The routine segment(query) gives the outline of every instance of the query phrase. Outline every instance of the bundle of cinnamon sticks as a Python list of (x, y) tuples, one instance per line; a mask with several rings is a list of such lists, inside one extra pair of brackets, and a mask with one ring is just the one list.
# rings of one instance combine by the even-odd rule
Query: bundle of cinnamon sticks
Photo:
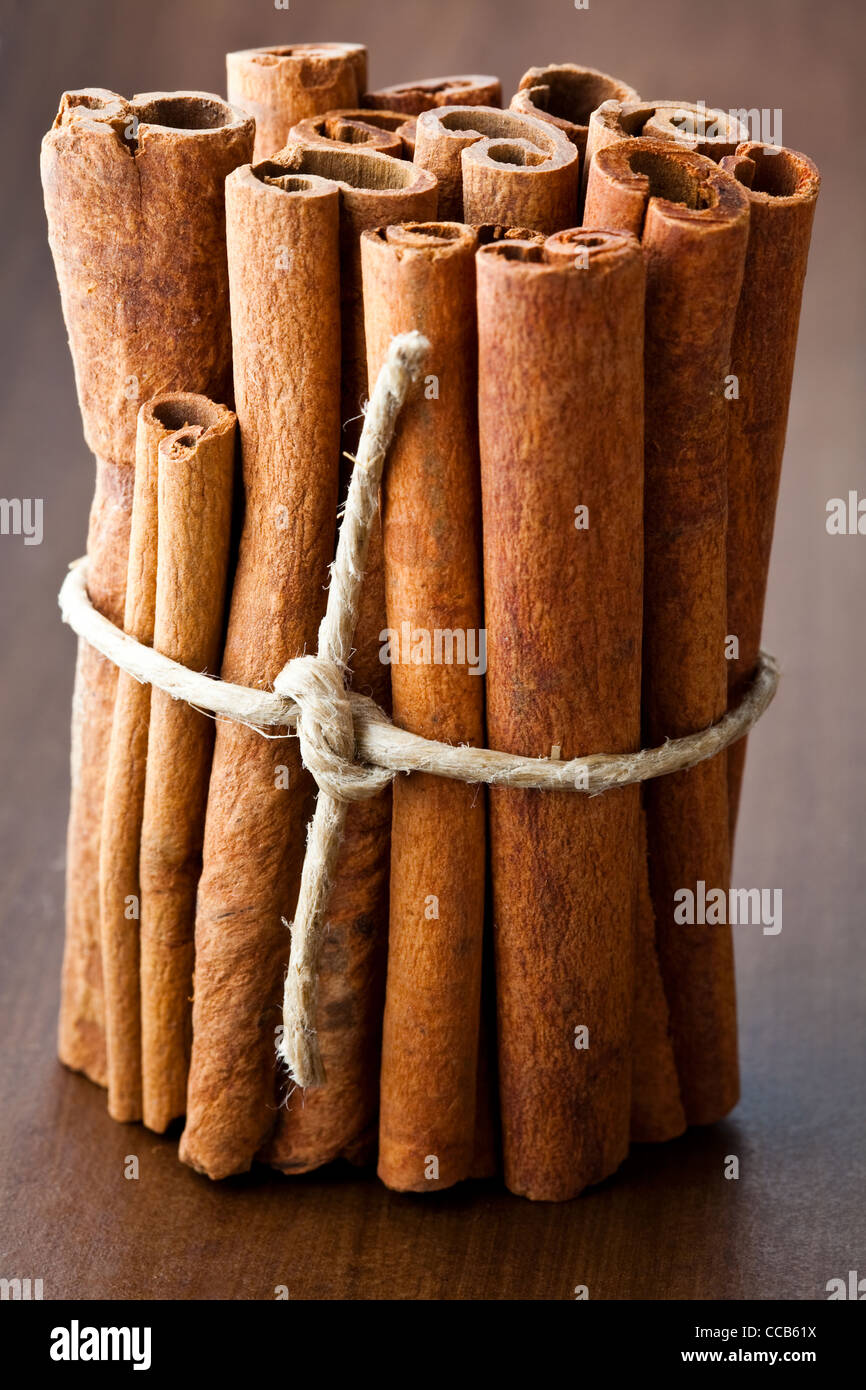
[[(228, 54), (228, 102), (207, 93), (66, 92), (41, 153), (46, 212), (87, 441), (97, 461), (86, 576), (92, 605), (130, 635), (192, 669), (267, 690), (288, 660), (315, 649), (336, 534), (367, 398), (394, 334), (419, 328), (431, 348), (388, 457), (349, 678), (401, 727), (429, 739), (558, 760), (631, 751), (706, 729), (743, 696), (756, 669), (804, 275), (820, 177), (804, 154), (750, 140), (738, 116), (695, 103), (644, 102), (627, 82), (571, 64), (529, 68), (507, 110), (498, 79), (473, 73), (367, 90), (367, 51), (358, 44), (308, 44)], [(255, 1160), (294, 1174), (346, 1157), (400, 1191), (423, 1192), (501, 1173), (511, 1192), (563, 1201), (614, 1173), (633, 1142), (659, 1142), (728, 1114), (740, 1094), (731, 927), (680, 923), (675, 895), (700, 883), (727, 894), (745, 743), (687, 770), (591, 798), (561, 791), (484, 788), (418, 771), (349, 811), (327, 922), (315, 1023), (327, 1082), (293, 1089), (277, 1059), (282, 988), (315, 788), (294, 738), (207, 716), (118, 670), (82, 641), (75, 681), (60, 1060), (107, 1089), (110, 1115), (161, 1132), (183, 1117), (180, 1158), (213, 1179), (248, 1170)]]

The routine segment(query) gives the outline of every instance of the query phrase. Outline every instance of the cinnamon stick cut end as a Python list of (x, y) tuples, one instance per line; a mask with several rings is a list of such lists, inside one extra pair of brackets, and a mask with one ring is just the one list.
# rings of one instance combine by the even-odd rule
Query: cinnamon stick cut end
[(758, 142), (744, 141), (737, 146), (735, 151), (720, 161), (720, 167), (747, 189), (750, 201), (757, 201), (768, 206), (781, 207), (815, 202), (820, 191), (821, 177), (818, 168), (808, 156), (788, 148)]
[(55, 131), (85, 128), (91, 131), (111, 132), (126, 145), (129, 153), (134, 154), (153, 128), (203, 139), (213, 139), (216, 133), (222, 136), (233, 128), (252, 140), (255, 123), (245, 111), (214, 94), (201, 91), (152, 92), (135, 95), (128, 99), (105, 89), (85, 88), (62, 93), (57, 115), (45, 140)]
[(477, 243), (477, 233), (471, 226), (457, 222), (409, 222), (366, 231), (362, 235), (362, 242), (380, 243), (384, 242), (395, 249), (399, 260), (402, 252), (415, 250), (430, 251), (446, 255), (474, 250)]
[(611, 99), (602, 102), (589, 118), (586, 151), (585, 178), (592, 159), (600, 148), (632, 138), (651, 138), (672, 141), (684, 148), (704, 155), (718, 162), (723, 157), (734, 153), (738, 144), (748, 136), (748, 130), (736, 116), (721, 109), (708, 108), (694, 103), (671, 101), (629, 101)]
[(547, 270), (562, 270), (570, 267), (577, 271), (591, 270), (593, 279), (604, 273), (621, 271), (627, 262), (642, 268), (642, 253), (639, 240), (632, 234), (621, 230), (574, 228), (555, 233), (544, 240), (540, 237), (506, 238), (481, 246), (478, 253), (479, 274), (496, 274), (495, 266), (503, 267), (497, 273), (509, 274), (507, 267), (519, 266), (543, 273)]
[(511, 111), (453, 106), (421, 114), (416, 126), (415, 164), (434, 172), (440, 186), (439, 214), (472, 224), (524, 225), (548, 233), (575, 222), (577, 207), (578, 156), (571, 142), (555, 127)]
[(589, 175), (584, 222), (587, 227), (617, 227), (641, 237), (649, 212), (667, 224), (685, 221), (702, 224), (709, 233), (713, 227), (739, 220), (748, 225), (748, 203), (744, 192), (731, 177), (708, 158), (665, 141), (635, 138), (601, 149), (594, 159)]
[(560, 129), (577, 148), (582, 158), (586, 148), (588, 127), (592, 113), (605, 101), (639, 102), (638, 92), (622, 80), (597, 70), (572, 64), (554, 64), (543, 67), (532, 67), (521, 78), (518, 89), (511, 101), (511, 110), (545, 121)]
[(502, 107), (502, 93), (500, 80), (494, 76), (473, 74), (426, 79), (391, 86), (366, 94), (363, 99), (363, 106), (402, 112), (407, 115), (417, 116), (430, 109), (453, 105)]
[(427, 171), (407, 161), (394, 159), (375, 150), (359, 147), (344, 149), (308, 144), (293, 140), (269, 160), (255, 167), (253, 171), (269, 180), (277, 180), (287, 175), (312, 175), (329, 180), (344, 190), (374, 191), (387, 196), (390, 192), (401, 197), (407, 194), (426, 196), (432, 214), (436, 212), (437, 180)]
[[(160, 394), (144, 404), (138, 415), (144, 427), (173, 435), (191, 427), (197, 430), (197, 438), (211, 431), (222, 433), (233, 427), (235, 416), (225, 405), (215, 403), (205, 396), (196, 393), (175, 392)], [(160, 439), (160, 449), (165, 441)]]
[(359, 146), (375, 150), (396, 158), (411, 158), (414, 151), (414, 124), (407, 121), (404, 113), (386, 110), (356, 108), (330, 111), (322, 115), (313, 116), (294, 124), (289, 133), (289, 140), (299, 140), (308, 145), (319, 145), (326, 148), (351, 151)]
[(301, 120), (328, 111), (358, 107), (367, 84), (367, 50), (363, 45), (351, 43), (305, 43), (235, 51), (226, 55), (228, 98), (254, 117), (256, 124), (255, 159), (265, 159), (284, 145), (292, 126)]
[(545, 262), (553, 265), (572, 263), (576, 269), (591, 269), (596, 273), (617, 270), (621, 262), (641, 257), (641, 250), (639, 240), (631, 233), (601, 228), (594, 229), (574, 228), (555, 233), (544, 241), (543, 256)]

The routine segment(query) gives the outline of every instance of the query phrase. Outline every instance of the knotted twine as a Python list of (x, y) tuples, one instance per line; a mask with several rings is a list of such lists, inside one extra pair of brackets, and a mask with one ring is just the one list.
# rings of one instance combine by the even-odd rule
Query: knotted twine
[(323, 1085), (326, 1077), (316, 1035), (318, 964), (334, 874), (349, 802), (377, 795), (399, 774), (421, 771), (456, 780), (525, 789), (567, 790), (591, 796), (691, 767), (714, 756), (744, 735), (761, 717), (776, 693), (780, 673), (774, 658), (762, 651), (752, 683), (740, 703), (709, 728), (651, 749), (622, 754), (599, 753), (576, 759), (534, 758), (428, 740), (397, 728), (374, 701), (346, 688), (370, 533), (378, 508), (379, 484), (401, 407), (419, 372), (430, 343), (415, 331), (393, 338), (366, 410), (333, 565), (325, 614), (319, 629), (317, 654), (291, 659), (275, 679), (273, 692), (236, 685), (194, 672), (128, 636), (92, 607), (86, 588), (86, 559), (73, 563), (58, 596), (64, 622), (122, 670), (198, 708), (248, 725), (266, 736), (269, 728), (295, 729), (303, 762), (319, 787), (314, 815), (310, 824), (284, 988), (282, 1036), (277, 1050), (295, 1084), (304, 1087)]

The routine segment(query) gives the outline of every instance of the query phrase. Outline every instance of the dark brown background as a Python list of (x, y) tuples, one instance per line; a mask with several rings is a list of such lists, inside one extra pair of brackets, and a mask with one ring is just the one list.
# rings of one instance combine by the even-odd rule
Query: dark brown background
[[(590, 11), (575, 11), (571, 0), (404, 0), (398, 4), (292, 0), (289, 12), (275, 11), (271, 0), (179, 0), (126, 5), (110, 0), (23, 1), (3, 7), (0, 55), (3, 239), (0, 392), (3, 450), (2, 496), (45, 498), (45, 538), (41, 548), (0, 536), (3, 683), (0, 692), (0, 919), (3, 933), (2, 1222), (0, 1276), (43, 1278), (46, 1298), (269, 1298), (280, 1283), (297, 1299), (567, 1299), (584, 1283), (593, 1299), (823, 1298), (827, 1279), (866, 1268), (863, 1201), (864, 855), (863, 589), (866, 537), (828, 538), (824, 524), (826, 499), (864, 486), (862, 384), (864, 190), (855, 76), (865, 23), (855, 0), (590, 0)], [(732, 1121), (664, 1147), (636, 1151), (616, 1179), (565, 1207), (531, 1204), (477, 1183), (434, 1198), (402, 1198), (351, 1172), (332, 1171), (288, 1182), (266, 1173), (214, 1187), (177, 1164), (174, 1142), (108, 1120), (103, 1093), (56, 1064), (54, 1038), (62, 928), (62, 868), (74, 638), (60, 623), (54, 597), (68, 560), (82, 552), (93, 467), (83, 442), (40, 202), (37, 148), (64, 88), (97, 84), (128, 94), (160, 88), (224, 89), (223, 52), (262, 43), (343, 38), (370, 46), (373, 85), (446, 72), (497, 72), (509, 96), (526, 66), (573, 60), (616, 73), (644, 94), (732, 107), (782, 107), (784, 141), (816, 158), (824, 176), (807, 287), (766, 626), (766, 643), (784, 662), (782, 693), (752, 741), (735, 869), (738, 884), (784, 889), (784, 928), (778, 938), (737, 930), (744, 1088)], [(140, 1156), (141, 1181), (123, 1179), (123, 1157)], [(740, 1181), (722, 1178), (727, 1153), (741, 1157)]]

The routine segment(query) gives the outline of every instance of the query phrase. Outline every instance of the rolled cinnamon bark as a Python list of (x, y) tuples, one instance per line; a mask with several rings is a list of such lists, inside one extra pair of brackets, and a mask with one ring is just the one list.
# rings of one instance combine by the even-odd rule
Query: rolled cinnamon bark
[[(578, 230), (549, 239), (543, 248), (505, 242), (478, 252), (479, 396), (486, 622), (488, 635), (487, 716), (490, 747), (523, 754), (566, 759), (595, 751), (637, 749), (640, 741), (644, 263), (634, 237)], [(638, 789), (621, 789), (590, 801), (572, 792), (492, 790), (489, 799), (497, 981), (500, 1091), (506, 1183), (512, 1191), (540, 1200), (565, 1200), (614, 1171), (628, 1152), (630, 1114), (632, 962), (638, 831)]]
[(406, 119), (398, 129), (400, 135), (403, 143), (405, 152), (404, 157), (409, 160), (413, 160), (415, 151), (416, 141), (417, 121), (415, 117), (411, 117)]
[(410, 149), (404, 142), (403, 134), (409, 124), (403, 113), (383, 110), (347, 109), (310, 117), (295, 124), (289, 132), (289, 140), (344, 151), (353, 151), (360, 146), (399, 158), (411, 158), (414, 148), (414, 139), (410, 140)]
[(433, 108), (453, 105), (502, 107), (502, 94), (500, 80), (493, 76), (473, 74), (420, 80), (388, 87), (364, 94), (362, 104), (367, 107), (399, 111), (415, 116)]
[[(340, 187), (340, 263), (342, 358), (341, 375), (342, 449), (353, 451), (360, 436), (363, 407), (367, 392), (367, 379), (360, 251), (360, 237), (363, 230), (408, 220), (424, 220), (436, 216), (438, 200), (436, 179), (425, 170), (368, 149), (339, 150), (293, 139), (272, 163), (274, 176), (292, 173), (300, 175), (311, 174), (332, 180)], [(348, 465), (344, 472), (344, 488), (348, 482)], [(376, 635), (376, 665), (380, 667)]]
[(527, 226), (548, 234), (574, 223), (577, 210), (578, 159), (574, 149), (565, 136), (553, 126), (513, 112), (461, 107), (447, 107), (421, 114), (416, 125), (415, 165), (428, 170), (438, 179), (440, 215), (459, 218), (470, 224), (497, 223)]
[[(701, 730), (722, 716), (727, 704), (726, 637), (726, 449), (729, 406), (723, 395), (748, 237), (749, 211), (746, 195), (734, 180), (706, 158), (661, 141), (628, 140), (599, 151), (589, 174), (586, 225), (617, 226), (640, 233), (648, 267), (646, 347), (646, 494), (645, 507), (644, 740), (647, 745)], [(688, 1123), (711, 1123), (735, 1106), (739, 1091), (732, 936), (728, 924), (684, 924), (675, 920), (677, 890), (728, 892), (730, 868), (726, 758), (721, 755), (694, 768), (649, 782), (645, 790), (650, 881), (658, 951), (684, 1113)], [(667, 1019), (655, 1016), (655, 1038), (666, 1035)], [(635, 1039), (635, 1046), (653, 1046), (652, 1039)]]
[[(95, 607), (115, 623), (123, 623), (134, 471), (136, 419), (142, 401), (182, 387), (225, 399), (230, 383), (230, 343), (224, 221), (225, 176), (251, 154), (254, 123), (216, 97), (201, 93), (147, 94), (128, 100), (105, 90), (65, 92), (54, 125), (43, 140), (41, 168), (50, 240), (74, 365), (85, 437), (96, 458), (96, 484), (88, 537), (88, 590)], [(99, 899), (99, 844), (117, 670), (83, 642), (79, 647), (73, 703), (72, 786), (67, 848), (67, 917), (59, 1037), (60, 1060), (103, 1085), (107, 1081)]]
[[(360, 1163), (371, 1159), (375, 1146), (379, 1057), (388, 915), (391, 791), (350, 807), (328, 914), (329, 929), (321, 968), (317, 1030), (329, 1082), (319, 1092), (292, 1092), (279, 1114), (276, 1129), (262, 1157), (288, 1173), (308, 1170), (343, 1154)], [(291, 143), (278, 157), (273, 168), (332, 177), (340, 191), (340, 279), (342, 338), (342, 448), (353, 452), (359, 438), (362, 407), (368, 389), (360, 252), (360, 234), (369, 228), (409, 220), (426, 220), (436, 215), (436, 180), (426, 171), (371, 151), (340, 152)], [(381, 632), (386, 623), (381, 528), (377, 526), (371, 539), (352, 664), (352, 687), (370, 696), (386, 709), (390, 708), (389, 669), (380, 661)]]
[[(214, 738), (214, 723), (208, 716), (154, 687), (151, 698), (140, 856), (141, 908), (141, 1034), (143, 1123), (159, 1133), (184, 1111), (189, 1060), (196, 892), (200, 873), (206, 796)], [(195, 671), (216, 673), (219, 668), (229, 551), (236, 416), (224, 407), (197, 399), (188, 423), (160, 442), (158, 452), (158, 532), (154, 646), (158, 651)]]
[[(371, 387), (394, 334), (417, 328), (432, 343), (424, 378), (405, 407), (382, 488), (387, 620), (383, 651), (390, 664), (394, 720), (399, 726), (433, 739), (484, 746), (484, 695), (478, 458), (474, 230), (459, 223), (412, 223), (365, 233), (362, 238), (366, 335)], [(422, 1192), (451, 1185), (469, 1175), (474, 1154), (485, 873), (485, 798), (479, 788), (418, 773), (395, 783), (392, 821), (388, 971), (383, 1033), (378, 1173), (388, 1187)]]
[[(804, 279), (820, 176), (812, 161), (795, 151), (746, 142), (720, 164), (744, 186), (750, 209), (748, 250), (733, 339), (730, 371), (738, 382), (738, 398), (729, 402), (727, 576), (728, 633), (738, 636), (739, 655), (728, 662), (729, 703), (737, 704), (752, 676), (758, 658), (777, 497), (783, 456)], [(728, 786), (732, 845), (736, 823), (746, 751), (746, 738), (728, 749)]]
[(347, 43), (306, 43), (251, 49), (228, 53), (226, 57), (228, 99), (255, 118), (255, 161), (266, 159), (285, 145), (292, 127), (300, 121), (327, 112), (360, 106), (367, 80), (367, 49), (362, 45)]
[(596, 70), (571, 64), (554, 64), (544, 67), (532, 67), (521, 78), (518, 90), (511, 102), (511, 110), (548, 122), (561, 130), (576, 147), (583, 165), (590, 116), (602, 103), (613, 99), (622, 102), (638, 102), (638, 94), (627, 84), (617, 78)]
[(690, 103), (666, 101), (659, 102), (627, 101), (613, 99), (604, 101), (589, 117), (585, 156), (582, 173), (582, 185), (585, 193), (591, 163), (598, 150), (626, 139), (643, 137), (674, 141), (683, 148), (692, 150), (718, 162), (725, 156), (732, 154), (740, 142), (747, 138), (748, 130), (736, 117), (727, 112)]
[[(108, 756), (99, 853), (99, 881), (109, 1112), (115, 1120), (126, 1121), (141, 1120), (141, 1047), (139, 962), (140, 887), (139, 860), (151, 695), (150, 687), (119, 670)], [(140, 408), (137, 425), (135, 479), (123, 630), (143, 643), (153, 646), (157, 559), (158, 448), (161, 440), (211, 407), (204, 397), (179, 393), (160, 396)]]
[[(245, 514), (221, 674), (227, 680), (267, 689), (288, 659), (314, 648), (334, 539), (339, 443), (339, 191), (321, 178), (268, 175), (268, 165), (238, 169), (225, 184), (236, 403), (242, 450)], [(290, 936), (281, 919), (291, 916), (296, 901), (313, 785), (301, 765), (296, 740), (270, 738), (232, 722), (219, 722), (216, 732), (196, 915), (193, 1038), (181, 1159), (214, 1179), (247, 1169), (276, 1119), (276, 1031)]]

